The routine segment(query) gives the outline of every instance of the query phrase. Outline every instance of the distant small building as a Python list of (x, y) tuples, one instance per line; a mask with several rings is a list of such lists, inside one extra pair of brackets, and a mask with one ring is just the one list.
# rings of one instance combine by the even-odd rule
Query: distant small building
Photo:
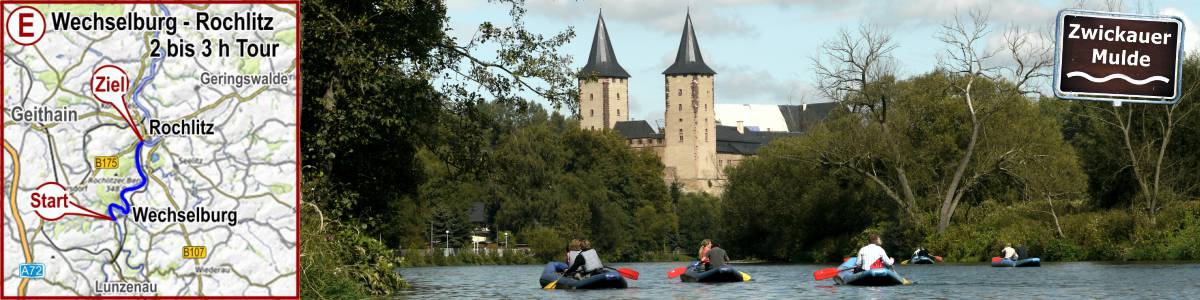
[(474, 227), (471, 233), (471, 240), (473, 248), (485, 247), (493, 241), (491, 236), (492, 232), (488, 226), (488, 222), (486, 214), (486, 207), (485, 203), (479, 202), (474, 202), (468, 211), (468, 221), (474, 225)]
[(724, 189), (726, 178), (724, 169), (756, 154), (758, 148), (779, 137), (801, 134), (811, 125), (822, 120), (834, 107), (835, 103), (820, 103), (789, 105), (715, 104), (714, 86), (716, 72), (704, 62), (689, 13), (686, 18), (675, 61), (663, 73), (665, 77), (665, 106), (663, 126), (657, 128), (642, 120), (629, 121), (629, 75), (617, 62), (603, 17), (599, 17), (587, 63), (579, 72), (579, 115), (581, 128), (593, 130), (613, 130), (626, 139), (631, 148), (649, 148), (660, 157), (665, 165), (664, 181), (678, 184), (685, 190), (719, 195)]

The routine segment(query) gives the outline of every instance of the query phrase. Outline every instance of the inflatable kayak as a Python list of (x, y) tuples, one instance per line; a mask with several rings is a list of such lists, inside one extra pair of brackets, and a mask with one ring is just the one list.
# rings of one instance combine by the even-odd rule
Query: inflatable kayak
[(604, 269), (601, 273), (579, 279), (568, 276), (561, 276), (561, 272), (565, 271), (568, 267), (565, 263), (559, 262), (548, 262), (539, 280), (540, 286), (544, 287), (553, 281), (558, 280), (555, 289), (620, 289), (629, 287), (626, 281), (617, 271)]
[(992, 263), (992, 267), (1040, 267), (1040, 258), (1030, 258), (1018, 260), (1014, 261), (1009, 259), (1005, 259), (993, 258)]
[(924, 256), (913, 256), (910, 260), (910, 264), (934, 264), (934, 259), (930, 257)]
[(838, 275), (834, 278), (835, 282), (841, 285), (876, 286), (888, 286), (904, 284), (905, 280), (897, 273), (893, 269), (880, 268), (854, 273), (853, 269), (858, 257), (851, 257), (838, 267)]
[(717, 268), (705, 271), (701, 271), (697, 265), (688, 268), (680, 277), (683, 282), (741, 282), (750, 280), (750, 276), (744, 274), (727, 265)]

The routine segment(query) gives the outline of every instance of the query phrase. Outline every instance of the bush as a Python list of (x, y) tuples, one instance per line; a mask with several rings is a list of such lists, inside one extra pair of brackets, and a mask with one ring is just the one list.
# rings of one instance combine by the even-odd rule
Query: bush
[(301, 254), (300, 271), (301, 284), (300, 289), (303, 298), (360, 298), (364, 295), (386, 295), (407, 287), (407, 283), (395, 270), (400, 260), (384, 243), (364, 233), (365, 225), (351, 220), (339, 221), (330, 215), (338, 215), (335, 208), (329, 215), (321, 209), (322, 205), (338, 207), (339, 203), (352, 202), (353, 194), (332, 192), (331, 184), (317, 172), (312, 175), (306, 175), (302, 184), (305, 197), (300, 215)]
[(561, 235), (556, 229), (542, 226), (532, 228), (521, 231), (522, 237), (529, 245), (533, 252), (534, 257), (545, 261), (562, 259), (568, 245), (568, 240)]

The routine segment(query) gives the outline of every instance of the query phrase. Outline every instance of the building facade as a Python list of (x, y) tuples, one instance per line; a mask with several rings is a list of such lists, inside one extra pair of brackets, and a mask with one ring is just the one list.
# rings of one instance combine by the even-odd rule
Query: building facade
[[(595, 130), (612, 130), (625, 138), (630, 147), (651, 150), (660, 157), (665, 166), (664, 179), (669, 184), (676, 184), (686, 191), (707, 193), (718, 195), (722, 193), (726, 182), (724, 170), (755, 154), (757, 149), (775, 138), (802, 133), (808, 125), (823, 118), (834, 105), (830, 103), (809, 104), (801, 106), (781, 105), (716, 105), (715, 100), (715, 78), (717, 73), (704, 62), (689, 13), (686, 17), (675, 61), (664, 72), (664, 114), (661, 126), (657, 129), (644, 120), (629, 121), (629, 74), (618, 64), (602, 15), (599, 18), (587, 64), (579, 72), (579, 115), (581, 128)], [(730, 113), (717, 113), (720, 107), (729, 107)]]
[(627, 121), (629, 112), (628, 85), (629, 74), (619, 65), (611, 45), (602, 14), (598, 20), (588, 62), (579, 73), (579, 111), (581, 128), (596, 130), (601, 129), (612, 129), (617, 122)]

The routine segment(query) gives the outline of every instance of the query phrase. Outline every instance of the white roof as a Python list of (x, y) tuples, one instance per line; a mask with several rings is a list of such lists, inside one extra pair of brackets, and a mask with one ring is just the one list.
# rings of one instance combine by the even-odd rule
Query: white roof
[(715, 116), (717, 121), (720, 125), (731, 126), (737, 126), (737, 121), (742, 121), (744, 127), (757, 127), (757, 131), (773, 131), (784, 132), (788, 131), (787, 124), (778, 105), (760, 104), (715, 104)]

